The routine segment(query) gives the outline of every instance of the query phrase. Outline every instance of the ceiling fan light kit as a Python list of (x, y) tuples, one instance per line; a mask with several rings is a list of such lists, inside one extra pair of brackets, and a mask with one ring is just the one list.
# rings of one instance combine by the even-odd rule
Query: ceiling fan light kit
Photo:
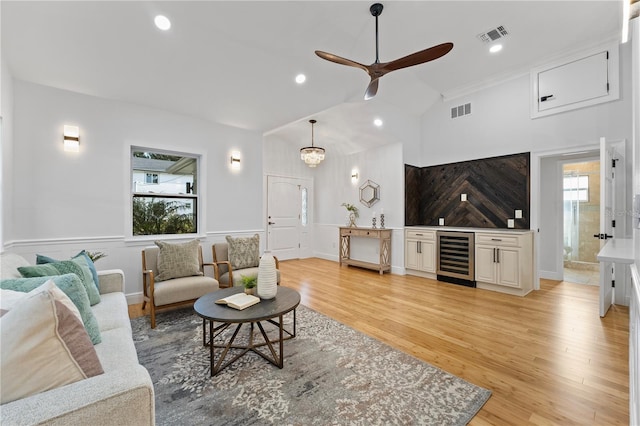
[(439, 58), (447, 54), (453, 47), (453, 43), (449, 42), (440, 44), (392, 61), (381, 63), (379, 59), (378, 18), (381, 14), (384, 6), (378, 2), (370, 6), (370, 12), (375, 18), (376, 58), (374, 63), (368, 66), (333, 54), (317, 50), (315, 51), (316, 55), (323, 59), (336, 63), (362, 69), (369, 75), (370, 81), (365, 92), (364, 99), (367, 100), (373, 98), (377, 93), (378, 89), (379, 79), (386, 74), (392, 71), (413, 66), (431, 61)]
[(320, 162), (324, 160), (325, 156), (325, 149), (320, 147), (314, 147), (314, 125), (317, 121), (312, 119), (308, 121), (311, 123), (311, 137), (312, 145), (308, 147), (300, 148), (301, 159), (310, 167), (315, 168)]

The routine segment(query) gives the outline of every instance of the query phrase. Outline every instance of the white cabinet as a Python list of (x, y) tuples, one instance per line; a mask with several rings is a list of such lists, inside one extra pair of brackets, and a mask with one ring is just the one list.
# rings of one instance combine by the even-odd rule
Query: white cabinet
[(618, 54), (618, 47), (616, 43), (578, 54), (532, 70), (531, 75), (532, 94), (531, 99), (531, 117), (536, 118), (619, 99)]
[(510, 294), (525, 295), (533, 289), (532, 245), (532, 233), (528, 232), (520, 234), (492, 233), (478, 233), (476, 235), (475, 258), (475, 277), (478, 288), (482, 288), (505, 292)]
[(405, 235), (405, 267), (409, 274), (435, 277), (436, 269), (436, 232), (429, 230), (406, 230)]

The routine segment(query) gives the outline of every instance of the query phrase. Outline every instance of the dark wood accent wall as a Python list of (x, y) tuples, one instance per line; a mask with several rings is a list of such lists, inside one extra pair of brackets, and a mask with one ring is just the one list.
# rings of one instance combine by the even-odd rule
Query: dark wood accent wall
[[(507, 228), (507, 219), (514, 219), (514, 229), (529, 229), (530, 223), (530, 152), (420, 168), (405, 164), (405, 226), (438, 226), (440, 217), (445, 219), (445, 226), (491, 228)], [(523, 217), (515, 220), (515, 210), (522, 210)], [(461, 201), (461, 194), (467, 194), (467, 202)]]

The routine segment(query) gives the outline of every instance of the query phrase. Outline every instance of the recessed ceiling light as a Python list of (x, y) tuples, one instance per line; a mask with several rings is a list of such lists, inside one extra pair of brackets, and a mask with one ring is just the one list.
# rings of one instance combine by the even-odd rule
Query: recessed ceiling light
[(170, 20), (166, 17), (162, 15), (158, 15), (154, 18), (154, 22), (157, 27), (161, 30), (165, 31), (170, 29), (171, 25), (171, 24)]
[(305, 82), (306, 80), (306, 76), (303, 74), (298, 74), (295, 78), (296, 83), (301, 84)]
[(383, 121), (381, 119), (377, 118), (375, 120), (374, 118), (373, 124), (378, 127), (381, 127), (383, 125)]
[(500, 44), (496, 44), (492, 46), (491, 46), (489, 50), (492, 53), (496, 53), (502, 50), (503, 46)]

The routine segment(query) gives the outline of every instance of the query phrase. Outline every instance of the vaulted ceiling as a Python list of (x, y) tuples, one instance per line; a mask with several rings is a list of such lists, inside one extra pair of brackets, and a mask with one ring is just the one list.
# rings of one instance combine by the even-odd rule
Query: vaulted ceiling
[[(321, 49), (368, 65), (375, 60), (375, 21), (368, 11), (372, 1), (101, 1), (1, 1), (3, 56), (15, 78), (99, 97), (135, 103), (273, 135), (303, 144), (309, 141), (308, 117), (315, 116), (324, 130), (340, 135), (371, 132), (371, 116), (391, 111), (418, 116), (443, 96), (452, 96), (479, 85), (524, 72), (556, 56), (598, 44), (617, 37), (621, 23), (621, 0), (592, 1), (385, 1), (380, 25), (380, 60), (389, 61), (443, 42), (454, 42), (453, 51), (437, 60), (383, 76), (378, 94), (372, 102), (362, 100), (369, 77), (361, 70), (324, 61), (313, 53)], [(510, 33), (501, 40), (504, 49), (492, 55), (476, 35), (502, 25)], [(168, 16), (173, 24), (168, 32), (159, 31), (152, 23), (156, 14)], [(300, 86), (293, 81), (298, 72), (306, 74), (307, 81)], [(376, 132), (375, 140), (386, 138), (383, 132)]]

